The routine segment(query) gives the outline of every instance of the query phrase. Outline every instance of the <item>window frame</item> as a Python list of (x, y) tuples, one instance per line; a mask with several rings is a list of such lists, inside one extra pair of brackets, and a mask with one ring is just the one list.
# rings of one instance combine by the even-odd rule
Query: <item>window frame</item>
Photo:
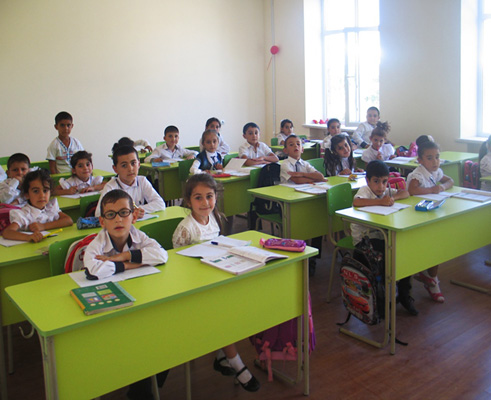
[[(354, 56), (355, 88), (356, 86), (354, 103), (356, 111), (354, 116), (350, 114), (350, 93), (349, 79), (350, 79), (348, 62), (350, 57), (348, 49), (348, 38), (349, 34), (355, 34), (355, 42), (359, 48), (360, 37), (360, 33), (364, 32), (375, 31), (379, 33), (379, 41), (380, 39), (380, 20), (378, 26), (366, 27), (359, 27), (359, 0), (354, 0), (355, 26), (338, 29), (330, 30), (326, 28), (325, 13), (325, 0), (321, 0), (321, 30), (322, 74), (322, 90), (323, 108), (325, 115), (330, 115), (327, 106), (327, 97), (326, 56), (325, 41), (327, 36), (338, 34), (343, 34), (345, 47), (344, 62), (344, 87), (345, 101), (343, 121), (346, 126), (355, 126), (362, 122), (362, 114), (360, 97), (360, 51), (356, 52)], [(380, 104), (373, 104), (378, 107)], [(380, 81), (380, 71), (378, 77)]]

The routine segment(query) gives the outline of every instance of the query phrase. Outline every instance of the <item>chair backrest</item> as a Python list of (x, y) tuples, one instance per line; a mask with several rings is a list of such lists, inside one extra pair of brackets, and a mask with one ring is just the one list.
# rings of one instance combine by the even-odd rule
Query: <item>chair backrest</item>
[(139, 229), (150, 237), (154, 239), (165, 249), (173, 249), (172, 241), (172, 237), (174, 232), (178, 225), (184, 218), (179, 217), (179, 218), (168, 219), (159, 221), (142, 226), (142, 227)]
[(7, 165), (7, 164), (9, 157), (10, 156), (5, 156), (7, 157), (0, 157), (0, 165)]
[(157, 147), (163, 144), (164, 143), (166, 142), (164, 141), (160, 141), (156, 142), (156, 147)]
[(85, 196), (80, 198), (80, 214), (81, 218), (86, 216), (87, 208), (90, 204), (91, 203), (95, 201), (98, 201), (100, 197), (100, 193), (99, 193), (88, 196)]
[(46, 161), (31, 162), (31, 167), (35, 167), (36, 166), (40, 168), (43, 168), (49, 170), (49, 161), (45, 160)]
[(184, 147), (187, 149), (196, 151), (200, 152), (200, 146), (186, 146), (188, 147)]
[(277, 146), (278, 144), (278, 139), (277, 137), (273, 137), (272, 139), (271, 137), (271, 145), (273, 146)]
[(228, 154), (224, 156), (223, 161), (223, 166), (225, 167), (231, 159), (237, 157), (233, 154)]
[(332, 187), (327, 190), (327, 207), (329, 223), (328, 223), (330, 240), (334, 242), (333, 233), (344, 230), (344, 224), (340, 217), (336, 216), (335, 211), (351, 207), (353, 203), (353, 195), (350, 183), (346, 182)]
[(186, 160), (180, 161), (178, 166), (179, 170), (179, 178), (182, 183), (184, 183), (187, 179), (188, 178), (190, 169), (194, 161), (193, 159), (189, 159), (191, 160)]
[(299, 135), (297, 136), (301, 139), (307, 139), (307, 135)]
[(65, 261), (68, 250), (71, 244), (76, 241), (84, 238), (86, 235), (81, 236), (67, 239), (61, 241), (57, 241), (51, 244), (48, 249), (49, 257), (50, 271), (52, 276), (57, 275), (63, 274), (65, 270)]
[(322, 173), (323, 176), (326, 176), (326, 173), (324, 165), (324, 159), (322, 158), (314, 158), (316, 159), (311, 159), (306, 161), (311, 164), (318, 172)]

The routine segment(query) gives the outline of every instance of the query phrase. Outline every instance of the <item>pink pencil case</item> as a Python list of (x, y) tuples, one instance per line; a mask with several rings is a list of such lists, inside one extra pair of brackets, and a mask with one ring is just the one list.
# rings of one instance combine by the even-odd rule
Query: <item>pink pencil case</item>
[(273, 238), (269, 239), (260, 239), (260, 244), (265, 248), (270, 249), (274, 249), (286, 251), (298, 252), (302, 252), (305, 250), (306, 244), (305, 240), (285, 239), (280, 239)]

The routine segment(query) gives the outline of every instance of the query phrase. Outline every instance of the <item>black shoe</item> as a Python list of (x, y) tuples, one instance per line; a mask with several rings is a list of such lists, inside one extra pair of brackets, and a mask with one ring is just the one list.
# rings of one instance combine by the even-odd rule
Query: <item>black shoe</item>
[(314, 258), (310, 258), (309, 261), (309, 277), (313, 277), (315, 275), (316, 267), (316, 260)]
[(404, 297), (399, 296), (398, 300), (403, 307), (412, 315), (414, 316), (418, 315), (418, 311), (414, 306), (414, 299), (410, 296), (402, 296)]
[(232, 376), (236, 374), (236, 371), (231, 367), (222, 365), (221, 362), (222, 361), (226, 359), (226, 357), (222, 357), (219, 361), (216, 357), (214, 360), (214, 364), (213, 362), (214, 371), (215, 370), (221, 373), (222, 375), (227, 376)]
[(236, 375), (236, 379), (243, 388), (247, 391), (251, 392), (255, 392), (259, 390), (260, 386), (260, 382), (251, 374), (251, 378), (248, 382), (244, 383), (243, 383), (238, 380), (238, 376), (246, 370), (248, 369), (245, 365)]

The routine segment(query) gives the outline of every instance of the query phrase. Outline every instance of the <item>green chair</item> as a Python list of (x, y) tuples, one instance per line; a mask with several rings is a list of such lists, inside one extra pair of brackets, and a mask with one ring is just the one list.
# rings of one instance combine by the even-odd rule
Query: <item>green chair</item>
[(278, 139), (277, 137), (273, 137), (272, 139), (271, 137), (271, 146), (276, 146), (280, 143), (278, 143)]
[(301, 139), (307, 139), (307, 135), (299, 135), (297, 136)]
[(51, 276), (59, 275), (64, 274), (65, 270), (65, 261), (68, 250), (72, 243), (78, 240), (82, 239), (88, 235), (84, 235), (78, 237), (67, 239), (61, 241), (57, 241), (51, 244), (48, 249)]
[(35, 167), (36, 166), (40, 168), (43, 168), (49, 170), (49, 161), (46, 160), (46, 161), (31, 162), (31, 167)]
[(324, 165), (324, 159), (322, 158), (314, 158), (316, 159), (311, 159), (306, 161), (311, 164), (314, 168), (324, 176), (326, 176), (326, 173)]
[(187, 148), (185, 149), (193, 150), (199, 152), (200, 152), (200, 146), (188, 146), (184, 148)]
[(86, 196), (80, 198), (80, 216), (84, 217), (86, 214), (88, 206), (95, 201), (98, 201), (100, 197), (100, 193), (97, 193), (92, 195)]
[(0, 165), (7, 165), (7, 164), (9, 157), (9, 156), (5, 157), (0, 157)]
[[(254, 206), (254, 203), (251, 203), (249, 215), (249, 225), (252, 225), (253, 221), (253, 217), (254, 213), (257, 215), (257, 219), (255, 221), (255, 225), (254, 229), (257, 230), (259, 229), (259, 222), (262, 220), (269, 222), (271, 225), (271, 229), (273, 236), (275, 233), (275, 227), (278, 228), (278, 236), (282, 236), (282, 215), (278, 213), (272, 214), (258, 214)], [(258, 181), (261, 170), (260, 168), (251, 169), (250, 176), (250, 188), (258, 188)]]
[(162, 220), (142, 226), (140, 230), (145, 233), (150, 237), (154, 239), (165, 249), (173, 249), (172, 238), (173, 234), (175, 230), (183, 218), (174, 218), (172, 219)]
[(236, 152), (234, 153), (230, 153), (224, 156), (223, 163), (224, 168), (232, 158), (236, 158), (238, 157), (238, 153)]
[(329, 238), (335, 248), (333, 252), (327, 296), (327, 302), (330, 302), (332, 285), (337, 255), (340, 249), (350, 250), (351, 252), (355, 248), (353, 244), (352, 236), (346, 236), (338, 240), (335, 237), (335, 232), (346, 231), (343, 223), (340, 217), (336, 216), (336, 211), (347, 208), (352, 206), (353, 199), (352, 188), (349, 182), (337, 185), (330, 188), (327, 192), (327, 202)]
[(157, 147), (165, 143), (165, 141), (160, 141), (156, 142), (156, 147)]
[(189, 176), (189, 172), (192, 165), (194, 161), (194, 159), (189, 159), (191, 160), (186, 160), (180, 161), (178, 165), (179, 179), (183, 185), (185, 183)]

